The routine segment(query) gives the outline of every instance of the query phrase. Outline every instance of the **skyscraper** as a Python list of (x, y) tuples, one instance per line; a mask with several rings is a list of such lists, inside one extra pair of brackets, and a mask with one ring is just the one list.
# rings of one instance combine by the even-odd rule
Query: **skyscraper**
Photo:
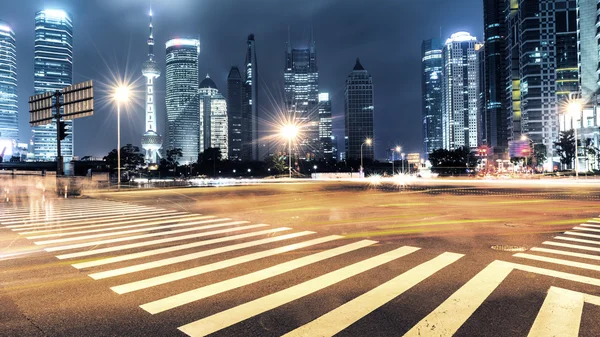
[(319, 153), (322, 153), (324, 159), (329, 161), (333, 159), (332, 120), (332, 108), (329, 93), (319, 93), (319, 136), (321, 148)]
[(305, 160), (313, 160), (319, 156), (319, 148), (320, 150), (318, 123), (319, 125), (318, 104), (318, 70), (316, 56), (316, 47), (313, 39), (309, 48), (297, 49), (293, 49), (290, 41), (288, 41), (286, 53), (286, 66), (284, 74), (285, 105), (287, 111), (292, 119), (303, 128), (302, 139), (297, 140), (297, 144), (300, 149), (299, 158)]
[(17, 88), (16, 42), (15, 35), (11, 27), (0, 20), (0, 142), (0, 154), (7, 146), (5, 155), (11, 154), (15, 143), (19, 140), (18, 115)]
[(158, 159), (158, 151), (162, 145), (162, 137), (158, 134), (156, 124), (156, 113), (154, 95), (154, 80), (160, 76), (160, 70), (154, 59), (154, 54), (153, 50), (154, 44), (152, 18), (152, 12), (150, 9), (149, 37), (147, 41), (148, 47), (148, 60), (143, 63), (142, 68), (142, 73), (146, 78), (145, 125), (145, 132), (142, 137), (141, 143), (143, 148), (146, 152), (146, 161), (149, 163), (156, 163)]
[(167, 144), (169, 149), (181, 148), (183, 154), (180, 163), (187, 164), (196, 162), (199, 154), (200, 138), (200, 126), (198, 92), (198, 60), (200, 49), (200, 42), (196, 39), (177, 38), (166, 41), (166, 97), (167, 119)]
[(587, 102), (592, 101), (594, 96), (597, 95), (600, 88), (600, 78), (598, 68), (600, 60), (599, 54), (600, 46), (598, 39), (600, 34), (597, 33), (596, 27), (600, 25), (600, 17), (597, 16), (597, 7), (600, 3), (600, 0), (579, 0), (577, 9), (578, 25), (577, 30), (578, 34), (579, 52), (579, 76), (581, 87), (581, 96)]
[(446, 42), (442, 53), (444, 69), (443, 74), (442, 96), (443, 102), (443, 149), (455, 149), (461, 147), (466, 147), (474, 149), (478, 146), (478, 109), (479, 79), (478, 44), (476, 38), (465, 32), (459, 32), (452, 35)]
[(247, 48), (245, 62), (244, 102), (243, 103), (242, 130), (242, 159), (247, 160), (259, 161), (259, 147), (258, 102), (258, 72), (254, 34), (249, 34), (247, 41)]
[[(62, 10), (49, 10), (38, 11), (35, 16), (34, 70), (34, 90), (36, 95), (48, 92), (54, 92), (72, 84), (73, 48), (73, 26), (71, 16)], [(57, 158), (57, 135), (56, 124), (53, 120), (51, 124), (33, 127), (33, 150), (35, 160), (44, 161), (51, 161)], [(66, 120), (65, 123), (67, 127), (66, 138), (61, 141), (61, 152), (64, 162), (69, 162), (74, 155), (73, 134), (73, 120)]]
[(422, 106), (424, 155), (426, 159), (428, 154), (438, 149), (442, 148), (442, 74), (443, 67), (442, 60), (442, 43), (437, 39), (423, 40), (421, 51), (422, 63)]
[[(559, 114), (564, 113), (566, 108), (566, 102), (580, 91), (577, 33), (577, 9), (574, 1), (564, 0), (547, 1), (543, 0), (522, 0), (507, 2), (507, 68), (513, 71), (507, 77), (506, 87), (513, 92), (508, 96), (509, 122), (509, 140), (518, 140), (522, 134), (527, 135), (530, 140), (538, 144), (544, 144), (548, 150), (548, 158), (552, 158), (554, 145), (559, 135)], [(589, 55), (589, 46), (586, 50), (586, 55)]]
[[(345, 134), (347, 138), (346, 149), (346, 159), (360, 159), (361, 155), (361, 146), (367, 138), (374, 139), (374, 94), (372, 78), (357, 59), (354, 68), (346, 80), (345, 95)], [(374, 142), (369, 146), (363, 146), (362, 157), (368, 159), (374, 159), (374, 150), (375, 144)]]
[(484, 80), (481, 84), (484, 89), (485, 87), (482, 107), (483, 119), (485, 122), (481, 126), (484, 137), (483, 141), (488, 146), (493, 148), (494, 152), (501, 153), (508, 147), (508, 134), (506, 99), (506, 84), (505, 80), (507, 76), (506, 57), (507, 59), (506, 36), (506, 17), (505, 12), (506, 8), (504, 0), (483, 0), (484, 12), (484, 30), (485, 42), (484, 55), (482, 60), (485, 67), (482, 76)]
[(199, 111), (201, 128), (200, 137), (200, 146), (201, 152), (208, 148), (220, 148), (223, 160), (228, 158), (228, 132), (227, 109), (226, 101), (224, 96), (220, 94), (215, 83), (207, 74), (206, 78), (200, 83), (198, 92), (200, 109)]
[(230, 70), (227, 80), (227, 105), (229, 125), (228, 130), (228, 135), (229, 139), (228, 144), (229, 152), (228, 156), (230, 160), (237, 161), (242, 160), (242, 115), (243, 85), (241, 76), (238, 67), (233, 66)]

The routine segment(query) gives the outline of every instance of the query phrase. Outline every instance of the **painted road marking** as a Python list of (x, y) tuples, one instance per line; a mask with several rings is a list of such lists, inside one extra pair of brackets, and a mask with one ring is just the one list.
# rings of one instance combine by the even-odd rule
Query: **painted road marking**
[(600, 228), (600, 225), (584, 224), (580, 224), (580, 226), (588, 227), (599, 228)]
[(579, 335), (579, 331), (585, 298), (584, 294), (564, 289), (554, 287), (550, 287), (547, 295), (527, 337), (544, 337), (549, 336), (576, 337)]
[[(186, 221), (170, 225), (161, 225), (153, 227), (114, 232), (108, 233), (96, 234), (73, 237), (57, 239), (39, 241), (35, 241), (34, 244), (39, 245), (44, 245), (77, 241), (113, 236), (116, 236), (134, 233), (145, 232), (170, 228), (187, 227), (196, 224), (196, 220), (214, 219), (216, 216), (193, 216), (181, 220)], [(174, 221), (180, 221), (179, 219)]]
[[(97, 260), (73, 264), (72, 266), (78, 269), (93, 267), (118, 262), (167, 253), (191, 248), (195, 248), (212, 244), (230, 241), (252, 237), (267, 234), (271, 234), (291, 229), (289, 228), (276, 228), (257, 232), (253, 232), (232, 236), (228, 236), (211, 240), (199, 241), (186, 244), (150, 250)], [(225, 229), (205, 233), (207, 235), (213, 235), (229, 233), (231, 232), (265, 227), (267, 225), (261, 224), (256, 225), (252, 225)]]
[(577, 249), (584, 250), (599, 252), (600, 252), (600, 248), (586, 246), (578, 245), (564, 243), (558, 242), (546, 241), (542, 244), (557, 246), (561, 247)]
[[(160, 220), (145, 222), (138, 224), (119, 226), (118, 227), (119, 223), (114, 223), (110, 225), (116, 225), (116, 227), (112, 227), (96, 229), (92, 229), (80, 231), (66, 231), (58, 233), (46, 234), (30, 236), (22, 233), (19, 234), (24, 235), (29, 239), (38, 239), (56, 237), (68, 236), (82, 234), (87, 234), (94, 233), (117, 230), (140, 227), (145, 227), (155, 225), (160, 225), (177, 222), (204, 219), (211, 218), (213, 217), (199, 216), (191, 214), (187, 214), (180, 216), (169, 216)], [(169, 228), (166, 226), (161, 226), (159, 227), (153, 227), (156, 228)], [(150, 227), (146, 230), (152, 230)], [(114, 235), (118, 235), (116, 231)]]
[(315, 336), (333, 336), (340, 332), (378, 308), (382, 306), (429, 277), (443, 268), (455, 262), (465, 255), (446, 252), (435, 258), (417, 266), (364, 294), (307, 324), (283, 336), (288, 337)]
[(547, 253), (561, 255), (577, 257), (582, 258), (595, 260), (599, 260), (600, 262), (600, 256), (596, 255), (586, 254), (560, 250), (541, 248), (537, 247), (534, 247), (530, 249), (533, 251), (543, 252)]
[[(167, 236), (187, 232), (196, 231), (226, 226), (242, 224), (248, 223), (248, 221), (235, 221), (233, 222), (229, 222), (212, 225), (206, 225), (163, 232), (154, 233), (123, 237), (90, 242), (45, 248), (44, 251), (50, 252), (80, 248), (100, 245), (103, 244), (121, 242), (160, 236)], [(228, 218), (200, 221), (196, 223), (207, 223), (232, 220)]]
[(566, 260), (535, 255), (523, 253), (517, 253), (512, 256), (523, 258), (539, 261), (557, 264), (561, 265), (568, 266), (597, 271), (600, 271), (600, 266), (586, 263), (577, 262)]
[(247, 319), (295, 300), (359, 274), (419, 250), (419, 248), (405, 246), (400, 248), (362, 261), (345, 267), (283, 290), (252, 301), (185, 325), (178, 328), (181, 331), (190, 336), (204, 336), (220, 330)]
[(145, 304), (141, 306), (144, 310), (154, 314), (168, 310), (234, 289), (258, 282), (279, 275), (337, 256), (369, 246), (378, 242), (369, 240), (363, 240), (357, 242), (303, 257), (251, 273), (220, 282), (165, 298)]
[(553, 238), (563, 240), (570, 241), (584, 243), (599, 245), (600, 245), (600, 241), (598, 241), (582, 239), (567, 237), (558, 236)]
[(464, 323), (492, 292), (508, 275), (513, 270), (518, 270), (567, 280), (596, 286), (600, 286), (600, 279), (591, 278), (575, 274), (566, 273), (554, 270), (496, 260), (490, 264), (464, 285), (433, 311), (410, 330), (404, 337), (429, 337), (452, 336)]
[(9, 228), (14, 228), (27, 227), (37, 225), (43, 225), (49, 222), (59, 221), (65, 219), (82, 219), (97, 215), (108, 214), (139, 213), (146, 213), (153, 210), (158, 210), (154, 208), (140, 207), (124, 206), (122, 207), (113, 207), (105, 209), (91, 210), (86, 210), (81, 212), (76, 215), (66, 213), (49, 216), (44, 216), (39, 219), (33, 219), (29, 216), (24, 216), (16, 218), (11, 218), (10, 221), (2, 221), (2, 224)]
[(583, 227), (573, 227), (573, 229), (578, 230), (594, 232), (600, 232), (600, 229), (587, 228)]
[(564, 234), (578, 236), (588, 237), (592, 238), (596, 238), (600, 239), (600, 235), (598, 235), (583, 233), (576, 232), (566, 231), (568, 232), (564, 232)]
[[(200, 258), (232, 251), (266, 244), (276, 242), (308, 235), (316, 233), (311, 231), (302, 232), (289, 234), (258, 240), (222, 247), (174, 257), (126, 267), (90, 274), (89, 276), (96, 280), (118, 276), (141, 271), (165, 266), (192, 260)], [(331, 240), (341, 238), (338, 236), (331, 236), (324, 242)], [(317, 242), (321, 239), (316, 239), (312, 242)], [(301, 245), (301, 243), (295, 245)]]
[(142, 206), (129, 204), (117, 203), (110, 205), (100, 204), (86, 205), (82, 205), (74, 207), (58, 207), (54, 205), (46, 203), (43, 208), (33, 208), (26, 210), (15, 212), (2, 213), (2, 215), (8, 218), (18, 218), (24, 216), (30, 216), (34, 215), (42, 218), (49, 215), (56, 214), (65, 214), (69, 213), (86, 211), (108, 209), (117, 207), (144, 208), (154, 208), (151, 206)]
[[(77, 220), (68, 220), (52, 226), (44, 226), (45, 230), (38, 227), (15, 229), (11, 229), (22, 235), (36, 234), (60, 231), (65, 230), (74, 230), (92, 228), (104, 227), (116, 224), (128, 224), (154, 220), (159, 219), (181, 217), (190, 214), (186, 212), (178, 212), (167, 210), (163, 211), (154, 211), (149, 215), (143, 215), (133, 214), (125, 216), (121, 215), (96, 218), (96, 220), (83, 221)], [(76, 222), (71, 224), (65, 224), (71, 221)]]

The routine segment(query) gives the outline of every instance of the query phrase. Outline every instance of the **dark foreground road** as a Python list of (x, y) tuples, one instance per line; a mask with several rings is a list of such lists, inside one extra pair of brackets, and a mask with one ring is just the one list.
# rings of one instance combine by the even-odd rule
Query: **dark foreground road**
[(600, 189), (593, 186), (487, 186), (479, 184), (441, 184), (404, 190), (396, 188), (349, 183), (308, 183), (123, 192), (41, 202), (34, 196), (0, 204), (0, 336), (270, 336), (600, 336)]

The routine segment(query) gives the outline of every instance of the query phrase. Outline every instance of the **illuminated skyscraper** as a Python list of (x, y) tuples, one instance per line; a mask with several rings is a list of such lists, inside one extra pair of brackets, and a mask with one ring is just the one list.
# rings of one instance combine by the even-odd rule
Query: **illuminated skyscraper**
[(242, 160), (241, 154), (242, 148), (242, 102), (243, 98), (242, 96), (243, 86), (239, 68), (234, 66), (231, 69), (227, 79), (227, 101), (228, 125), (228, 135), (229, 139), (228, 144), (229, 154), (228, 156), (230, 160), (237, 161)]
[(166, 46), (166, 97), (167, 119), (167, 149), (181, 148), (183, 154), (180, 163), (189, 164), (197, 161), (200, 148), (200, 126), (198, 92), (198, 60), (200, 49), (200, 42), (196, 39), (188, 39), (178, 38), (167, 41)]
[[(368, 139), (374, 139), (374, 94), (372, 78), (357, 59), (354, 68), (346, 80), (345, 97), (345, 121), (346, 149), (346, 159), (351, 159), (358, 160), (361, 156), (361, 145)], [(375, 141), (369, 146), (363, 146), (363, 158), (374, 160)]]
[(201, 130), (200, 135), (200, 146), (201, 152), (209, 148), (219, 148), (223, 159), (227, 159), (229, 151), (228, 148), (228, 129), (227, 104), (224, 96), (220, 94), (215, 83), (207, 74), (206, 78), (200, 83), (198, 93), (200, 110), (199, 110)]
[(293, 49), (291, 45), (291, 41), (288, 41), (286, 53), (286, 66), (284, 74), (285, 105), (287, 111), (295, 122), (303, 127), (302, 138), (298, 140), (299, 158), (306, 160), (313, 160), (319, 156), (320, 144), (318, 124), (319, 124), (318, 103), (318, 70), (316, 56), (316, 45), (312, 40), (309, 48)]
[(443, 71), (443, 117), (442, 121), (443, 129), (443, 148), (450, 150), (462, 147), (474, 149), (478, 147), (479, 107), (479, 70), (478, 51), (481, 46), (475, 37), (466, 32), (457, 32), (447, 39), (442, 53), (444, 70)]
[(5, 23), (0, 21), (0, 154), (5, 148), (5, 156), (11, 155), (13, 148), (19, 137), (18, 120), (17, 83), (16, 43), (15, 35), (10, 26)]
[(141, 141), (143, 149), (146, 151), (146, 161), (149, 163), (156, 163), (158, 159), (158, 151), (162, 145), (162, 137), (157, 133), (156, 120), (156, 113), (154, 95), (154, 80), (160, 76), (160, 70), (154, 59), (154, 54), (153, 50), (154, 44), (152, 18), (152, 12), (150, 9), (149, 37), (147, 41), (148, 47), (148, 60), (143, 63), (142, 68), (142, 73), (146, 80), (145, 127), (145, 132)]
[(442, 147), (442, 72), (443, 68), (442, 57), (442, 44), (438, 39), (423, 40), (421, 58), (422, 56), (422, 103), (423, 137), (424, 153), (426, 159), (428, 154)]
[(243, 90), (244, 99), (243, 104), (242, 127), (242, 156), (243, 160), (259, 161), (259, 136), (258, 113), (258, 73), (254, 34), (249, 34), (247, 42), (247, 48), (245, 62), (245, 80)]
[[(62, 10), (43, 10), (36, 13), (35, 18), (34, 69), (34, 86), (35, 94), (40, 94), (48, 92), (54, 92), (72, 84), (73, 48), (73, 26), (71, 16)], [(34, 159), (41, 161), (52, 161), (56, 159), (57, 153), (57, 138), (56, 122), (33, 128), (33, 145)], [(67, 130), (65, 139), (61, 141), (61, 153), (65, 163), (70, 161), (74, 155), (73, 134), (73, 120), (66, 120)]]
[(329, 93), (319, 93), (319, 135), (321, 148), (320, 151), (322, 153), (325, 160), (331, 160), (333, 157), (333, 144), (332, 121), (332, 110), (331, 101)]

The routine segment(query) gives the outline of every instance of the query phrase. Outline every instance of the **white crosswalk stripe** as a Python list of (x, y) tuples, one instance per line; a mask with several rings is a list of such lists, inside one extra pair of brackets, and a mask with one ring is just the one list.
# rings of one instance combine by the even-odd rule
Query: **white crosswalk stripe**
[[(427, 254), (417, 247), (376, 247), (377, 240), (353, 240), (337, 235), (324, 236), (312, 231), (296, 231), (288, 227), (274, 227), (264, 224), (252, 224), (246, 221), (108, 201), (65, 201), (47, 212), (41, 208), (31, 213), (25, 208), (14, 211), (0, 222), (2, 226), (44, 248), (45, 252), (57, 252), (56, 257), (69, 263), (95, 280), (110, 279), (116, 281), (110, 289), (119, 295), (130, 296), (153, 294), (150, 302), (138, 304), (151, 315), (162, 313), (168, 319), (169, 312), (188, 307), (244, 287), (258, 287), (278, 280), (286, 274), (303, 273), (308, 268), (315, 268), (347, 254), (368, 254), (356, 262), (343, 264), (337, 269), (264, 295), (205, 317), (194, 317), (188, 322), (180, 322), (178, 329), (189, 336), (203, 336), (217, 332), (295, 301), (308, 301), (306, 297), (363, 273), (376, 273), (374, 269), (411, 254)], [(456, 290), (408, 331), (404, 336), (453, 336), (514, 270), (600, 287), (600, 279), (555, 270), (550, 267), (562, 266), (582, 270), (600, 271), (600, 230), (600, 218), (594, 218), (541, 244), (545, 246), (512, 255), (519, 263), (495, 260)], [(461, 254), (441, 251), (417, 263), (408, 257), (408, 266), (390, 279), (363, 291), (358, 295), (303, 325), (293, 327), (283, 336), (334, 336), (406, 293), (410, 294), (416, 286), (454, 264), (453, 269), (464, 263)], [(546, 297), (529, 332), (530, 337), (554, 335), (578, 336), (584, 303), (600, 305), (600, 297), (552, 286), (547, 291)], [(264, 261), (267, 266), (200, 286), (194, 284), (195, 277), (245, 264), (258, 264)], [(301, 255), (277, 264), (268, 263), (271, 258), (294, 251)], [(388, 251), (374, 256), (368, 252), (382, 248)], [(203, 263), (202, 258), (217, 257), (209, 263)], [(152, 269), (151, 278), (140, 272)], [(551, 266), (544, 269), (533, 265), (537, 263)], [(226, 253), (232, 256), (218, 257)]]

